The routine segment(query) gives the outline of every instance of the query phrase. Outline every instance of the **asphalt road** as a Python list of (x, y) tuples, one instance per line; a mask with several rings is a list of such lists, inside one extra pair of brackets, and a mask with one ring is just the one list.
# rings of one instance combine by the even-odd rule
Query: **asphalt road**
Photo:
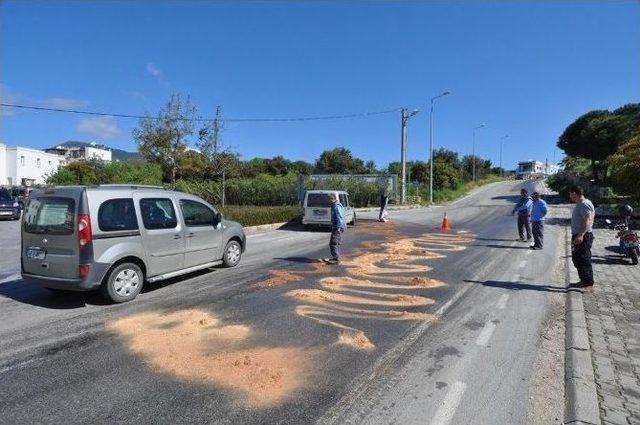
[[(552, 285), (560, 228), (548, 225), (545, 251), (530, 251), (526, 244), (515, 241), (515, 219), (508, 214), (522, 184), (533, 188), (534, 183), (505, 182), (484, 186), (463, 199), (443, 207), (391, 212), (392, 221), (383, 225), (370, 220), (376, 213), (360, 213), (360, 222), (344, 234), (344, 262), (336, 268), (317, 261), (327, 255), (328, 233), (290, 230), (251, 235), (243, 262), (235, 269), (217, 269), (147, 286), (134, 302), (109, 306), (95, 293), (54, 293), (24, 284), (19, 278), (19, 238), (17, 222), (0, 222), (0, 423), (398, 423), (467, 424), (526, 423), (542, 324), (549, 309), (548, 293), (560, 290)], [(446, 235), (439, 235), (438, 226), (445, 210), (454, 228)]]

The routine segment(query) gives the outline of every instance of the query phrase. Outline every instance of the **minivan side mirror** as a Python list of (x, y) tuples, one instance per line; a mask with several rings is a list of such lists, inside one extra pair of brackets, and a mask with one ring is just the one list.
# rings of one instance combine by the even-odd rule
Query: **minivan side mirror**
[(217, 212), (214, 216), (212, 221), (212, 225), (215, 227), (222, 221), (223, 217), (221, 213), (219, 212)]

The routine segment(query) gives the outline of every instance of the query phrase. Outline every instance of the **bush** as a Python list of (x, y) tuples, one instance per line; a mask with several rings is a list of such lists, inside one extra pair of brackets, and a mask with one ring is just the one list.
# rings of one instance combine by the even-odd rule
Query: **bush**
[(244, 226), (252, 226), (275, 223), (288, 222), (300, 217), (300, 209), (296, 206), (264, 206), (228, 205), (221, 209), (225, 218), (239, 222)]
[(566, 199), (568, 198), (569, 188), (574, 185), (580, 186), (584, 189), (586, 197), (592, 197), (596, 194), (593, 185), (588, 178), (583, 175), (573, 172), (567, 171), (563, 171), (549, 177), (547, 181), (548, 184), (551, 189), (559, 193), (561, 197)]

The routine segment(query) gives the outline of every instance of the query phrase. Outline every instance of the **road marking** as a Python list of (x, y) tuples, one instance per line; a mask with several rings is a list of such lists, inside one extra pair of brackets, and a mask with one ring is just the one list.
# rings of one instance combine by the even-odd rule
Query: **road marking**
[(486, 346), (488, 343), (497, 325), (492, 322), (487, 322), (478, 337), (476, 341), (476, 344), (480, 346)]
[(431, 422), (431, 425), (448, 425), (451, 421), (466, 389), (466, 384), (458, 381), (453, 384)]
[(519, 263), (518, 268), (523, 268), (527, 265), (527, 261), (525, 260), (523, 260)]
[(509, 294), (503, 294), (500, 298), (497, 304), (497, 308), (500, 309), (505, 309), (507, 303), (509, 298)]

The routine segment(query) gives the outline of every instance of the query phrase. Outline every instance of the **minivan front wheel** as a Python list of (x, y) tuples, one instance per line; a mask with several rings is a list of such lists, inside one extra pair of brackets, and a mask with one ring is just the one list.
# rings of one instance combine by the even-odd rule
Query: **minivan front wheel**
[(116, 303), (120, 303), (132, 300), (137, 296), (142, 288), (144, 279), (144, 275), (140, 267), (132, 263), (122, 263), (112, 269), (101, 286), (101, 293), (107, 299)]
[(236, 240), (232, 240), (227, 243), (224, 251), (224, 255), (222, 260), (225, 267), (233, 267), (237, 265), (241, 259), (242, 251), (240, 244)]

